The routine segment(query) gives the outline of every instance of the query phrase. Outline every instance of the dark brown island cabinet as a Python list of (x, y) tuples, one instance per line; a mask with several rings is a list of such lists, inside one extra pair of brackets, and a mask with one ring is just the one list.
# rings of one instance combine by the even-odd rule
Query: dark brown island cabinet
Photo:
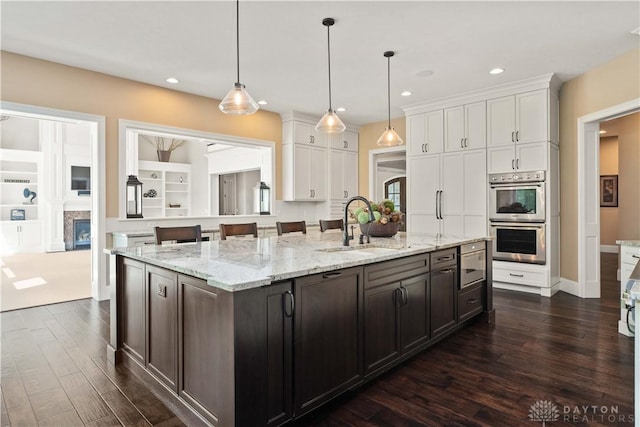
[(459, 289), (459, 248), (453, 248), (297, 278), (257, 288), (231, 292), (208, 285), (205, 281), (120, 255), (116, 257), (117, 282), (112, 305), (112, 329), (108, 355), (113, 362), (142, 367), (141, 372), (156, 379), (206, 422), (214, 426), (278, 426), (300, 417), (346, 391), (355, 388), (419, 352), (462, 327), (465, 322), (482, 314), (489, 323), (493, 323), (490, 244), (487, 248), (487, 273), (485, 279)]

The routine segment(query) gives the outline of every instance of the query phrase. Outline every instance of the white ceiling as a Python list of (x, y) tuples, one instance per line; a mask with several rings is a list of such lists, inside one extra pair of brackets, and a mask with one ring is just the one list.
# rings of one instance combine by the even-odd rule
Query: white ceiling
[[(333, 107), (347, 107), (347, 111), (339, 114), (347, 123), (362, 124), (387, 119), (387, 83), (385, 49), (398, 52), (391, 60), (391, 117), (404, 115), (399, 107), (553, 72), (564, 82), (639, 46), (640, 38), (630, 32), (640, 26), (640, 1), (497, 2), (367, 1), (241, 1), (240, 6), (240, 80), (256, 100), (265, 99), (270, 103), (263, 108), (280, 113), (294, 110), (320, 115), (328, 108), (326, 29), (320, 22), (327, 16), (337, 19), (331, 30)], [(235, 82), (235, 1), (106, 1), (34, 2), (1, 1), (1, 48), (9, 51), (191, 93), (221, 99)], [(494, 77), (488, 71), (497, 66), (507, 71)], [(177, 86), (164, 82), (171, 75), (181, 80)], [(426, 69), (434, 72), (428, 78), (416, 75)], [(414, 93), (406, 98), (399, 95), (405, 89)]]

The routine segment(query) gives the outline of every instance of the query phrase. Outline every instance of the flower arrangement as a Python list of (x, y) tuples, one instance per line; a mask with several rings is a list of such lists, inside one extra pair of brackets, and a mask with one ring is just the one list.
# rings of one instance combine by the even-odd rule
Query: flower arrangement
[(374, 217), (377, 220), (373, 223), (369, 223), (369, 213), (367, 207), (359, 207), (353, 211), (350, 210), (350, 216), (358, 221), (363, 232), (374, 237), (389, 237), (395, 235), (401, 226), (404, 213), (396, 209), (392, 200), (385, 199), (378, 203), (370, 202)]

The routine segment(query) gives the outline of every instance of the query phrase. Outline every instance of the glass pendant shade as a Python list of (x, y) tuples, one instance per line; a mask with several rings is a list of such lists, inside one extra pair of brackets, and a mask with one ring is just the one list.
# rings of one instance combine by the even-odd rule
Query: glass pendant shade
[(392, 51), (386, 51), (383, 56), (387, 58), (388, 71), (387, 77), (388, 113), (388, 125), (380, 137), (377, 141), (378, 146), (388, 147), (397, 146), (404, 144), (404, 142), (402, 139), (391, 126), (390, 103), (390, 58), (394, 56), (395, 53)]
[(231, 89), (219, 104), (219, 108), (224, 114), (239, 115), (254, 114), (259, 108), (259, 106), (245, 89), (245, 85), (239, 83), (235, 83), (234, 88)]
[(345, 131), (346, 127), (342, 121), (332, 109), (329, 109), (323, 116), (320, 120), (315, 127), (315, 130), (319, 132), (330, 133), (341, 133)]
[(400, 136), (396, 132), (394, 128), (388, 126), (377, 141), (377, 145), (387, 147), (396, 146), (404, 144), (404, 142)]

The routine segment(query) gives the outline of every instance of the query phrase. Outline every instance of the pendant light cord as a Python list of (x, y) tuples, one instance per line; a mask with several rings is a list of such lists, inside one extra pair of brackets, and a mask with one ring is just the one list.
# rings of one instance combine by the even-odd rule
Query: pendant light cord
[(390, 56), (387, 57), (388, 63), (388, 127), (391, 128), (390, 119)]
[(329, 93), (329, 110), (332, 110), (331, 87), (331, 67), (330, 60), (331, 56), (330, 51), (330, 26), (327, 26), (327, 33), (328, 55), (328, 71)]
[(236, 30), (237, 58), (237, 84), (240, 84), (239, 63), (239, 48), (240, 50), (239, 43), (239, 0), (236, 0)]

